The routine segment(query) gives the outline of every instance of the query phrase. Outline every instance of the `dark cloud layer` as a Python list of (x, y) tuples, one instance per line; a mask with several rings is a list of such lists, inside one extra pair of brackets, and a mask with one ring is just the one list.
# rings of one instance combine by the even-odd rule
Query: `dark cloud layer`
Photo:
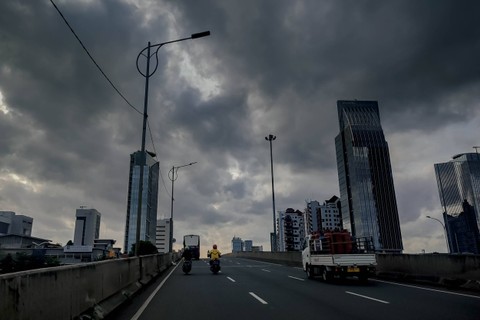
[[(434, 214), (439, 208), (432, 163), (447, 161), (455, 153), (471, 151), (479, 117), (480, 66), (477, 62), (480, 51), (480, 5), (475, 1), (285, 1), (141, 1), (62, 1), (56, 3), (100, 66), (135, 107), (143, 111), (144, 79), (137, 71), (135, 60), (148, 41), (155, 43), (184, 37), (196, 32), (211, 30), (211, 37), (166, 46), (159, 49), (158, 71), (150, 78), (149, 123), (153, 141), (147, 138), (147, 148), (157, 152), (163, 176), (159, 194), (159, 216), (170, 216), (170, 182), (167, 173), (172, 166), (197, 161), (194, 166), (181, 169), (175, 192), (176, 237), (192, 232), (204, 233), (207, 241), (217, 241), (228, 247), (232, 235), (255, 239), (267, 248), (271, 222), (270, 154), (265, 135), (275, 134), (274, 153), (277, 209), (293, 208), (303, 210), (307, 198), (323, 201), (338, 193), (334, 139), (338, 132), (336, 101), (344, 99), (379, 100), (381, 119), (391, 151), (403, 235), (416, 234), (413, 224), (426, 214)], [(4, 100), (0, 110), (0, 209), (34, 216), (36, 235), (65, 242), (73, 236), (73, 215), (79, 205), (90, 205), (102, 212), (103, 230), (122, 244), (128, 179), (129, 154), (140, 148), (142, 117), (119, 97), (93, 64), (49, 1), (6, 1), (0, 3), (0, 92)], [(434, 247), (433, 235), (426, 234), (425, 243)], [(405, 240), (407, 249), (414, 251), (419, 248)]]

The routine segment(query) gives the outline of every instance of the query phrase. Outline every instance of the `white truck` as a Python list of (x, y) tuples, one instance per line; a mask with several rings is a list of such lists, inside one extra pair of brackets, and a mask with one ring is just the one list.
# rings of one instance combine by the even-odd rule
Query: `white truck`
[(358, 239), (353, 239), (348, 232), (332, 232), (321, 235), (308, 235), (305, 241), (304, 249), (302, 252), (302, 262), (303, 268), (307, 275), (310, 279), (320, 275), (324, 281), (331, 281), (337, 275), (343, 278), (349, 276), (357, 276), (359, 280), (366, 281), (375, 272), (376, 258), (371, 240), (366, 238)]

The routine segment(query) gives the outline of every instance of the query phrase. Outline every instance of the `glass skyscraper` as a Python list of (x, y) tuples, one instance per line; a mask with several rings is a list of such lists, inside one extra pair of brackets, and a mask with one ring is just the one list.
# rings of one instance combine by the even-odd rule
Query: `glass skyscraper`
[(436, 164), (434, 165), (440, 199), (444, 211), (443, 215), (448, 238), (449, 250), (452, 253), (461, 253), (466, 252), (480, 254), (480, 237), (479, 233), (480, 225), (479, 207), (480, 203), (480, 155), (477, 153), (467, 153), (454, 156), (450, 162)]
[(335, 139), (336, 153), (340, 192), (343, 226), (356, 237), (372, 237), (376, 251), (401, 252), (403, 248), (400, 226), (388, 146), (381, 125), (377, 101), (354, 101), (337, 101), (340, 132)]
[[(140, 240), (152, 242), (155, 246), (156, 238), (157, 204), (158, 200), (159, 164), (148, 152), (145, 152), (146, 161), (146, 165), (144, 166), (142, 196), (141, 217)], [(132, 244), (136, 244), (138, 203), (139, 197), (140, 165), (142, 162), (142, 152), (138, 151), (130, 155), (130, 168), (128, 190), (127, 209), (124, 244), (124, 252), (129, 253), (132, 249)]]

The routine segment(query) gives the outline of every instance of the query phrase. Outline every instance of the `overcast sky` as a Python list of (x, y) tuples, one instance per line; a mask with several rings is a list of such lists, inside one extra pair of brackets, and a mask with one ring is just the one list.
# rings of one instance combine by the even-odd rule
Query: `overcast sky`
[[(54, 0), (60, 10), (108, 77), (137, 110), (143, 111), (145, 78), (136, 70), (136, 57), (148, 42), (157, 43), (188, 37), (193, 33), (211, 30), (210, 37), (166, 45), (159, 50), (159, 67), (150, 80), (148, 116), (153, 142), (147, 134), (147, 150), (156, 151), (163, 178), (159, 187), (158, 218), (170, 217), (171, 182), (167, 174), (172, 167), (198, 161), (195, 165), (180, 169), (175, 185), (174, 221), (178, 248), (184, 234), (200, 234), (204, 248), (216, 242), (222, 252), (231, 252), (231, 240), (235, 235), (270, 250), (269, 233), (273, 231), (269, 143), (263, 138), (269, 134), (278, 136), (273, 145), (276, 209), (305, 209), (305, 199), (322, 202), (339, 193), (334, 140), (339, 131), (336, 100), (378, 100), (383, 129), (389, 146), (405, 253), (447, 251), (441, 224), (425, 216), (442, 217), (433, 164), (448, 161), (456, 154), (475, 151), (472, 147), (480, 144), (480, 3), (476, 1), (317, 1), (226, 1), (144, 1), (136, 0), (76, 1)], [(102, 213), (100, 238), (116, 238), (118, 246), (123, 248), (130, 153), (141, 149), (142, 115), (127, 104), (102, 76), (48, 0), (0, 1), (0, 209), (34, 217), (32, 235), (64, 244), (73, 239), (76, 208), (88, 206)]]

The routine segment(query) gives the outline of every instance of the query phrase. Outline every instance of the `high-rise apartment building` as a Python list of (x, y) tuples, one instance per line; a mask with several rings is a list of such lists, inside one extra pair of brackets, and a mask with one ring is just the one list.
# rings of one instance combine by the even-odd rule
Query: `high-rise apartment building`
[(169, 251), (170, 235), (170, 219), (159, 219), (158, 221), (157, 219), (156, 232), (156, 246), (157, 248), (159, 253), (168, 253)]
[(305, 218), (306, 232), (309, 234), (321, 232), (326, 231), (339, 231), (343, 229), (342, 222), (340, 203), (340, 199), (334, 195), (333, 197), (325, 201), (322, 205), (317, 201), (314, 200), (307, 202), (307, 206), (305, 210)]
[(94, 246), (94, 240), (99, 239), (100, 229), (101, 213), (94, 209), (88, 209), (84, 207), (80, 207), (80, 208), (76, 210), (76, 219), (74, 235), (74, 246)]
[(289, 208), (284, 211), (278, 211), (277, 224), (278, 235), (277, 250), (281, 252), (290, 251), (301, 251), (305, 237), (304, 214), (300, 211)]
[(388, 145), (385, 139), (380, 120), (378, 105), (377, 101), (354, 101), (337, 101), (338, 115), (340, 127), (340, 132), (335, 139), (336, 153), (340, 192), (343, 227), (350, 231), (355, 237), (372, 237), (376, 251), (401, 252), (403, 248), (400, 226)]
[(244, 243), (241, 238), (237, 237), (233, 237), (232, 242), (232, 251), (233, 253), (238, 252), (242, 252), (243, 250)]
[(306, 201), (305, 216), (304, 218), (306, 235), (307, 234), (312, 234), (317, 232), (321, 230), (321, 221), (320, 208), (321, 206), (319, 202), (315, 200)]
[(444, 211), (443, 214), (450, 253), (461, 253), (466, 252), (480, 254), (480, 237), (479, 233), (480, 225), (480, 215), (479, 211), (480, 201), (480, 154), (476, 153), (465, 153), (463, 154), (455, 155), (451, 161), (434, 165), (440, 199)]
[[(154, 244), (156, 240), (156, 229), (157, 213), (158, 193), (159, 171), (159, 164), (147, 151), (142, 155), (142, 151), (138, 151), (130, 155), (130, 166), (128, 190), (127, 209), (124, 244), (124, 252), (127, 253), (132, 250), (132, 245), (136, 243), (137, 225), (137, 219), (139, 195), (140, 169), (140, 164), (144, 163), (141, 214), (140, 237), (138, 238), (142, 241), (149, 241)], [(145, 162), (142, 160), (145, 156)]]
[(247, 252), (252, 252), (253, 248), (253, 241), (251, 240), (245, 240), (244, 243), (244, 251)]

